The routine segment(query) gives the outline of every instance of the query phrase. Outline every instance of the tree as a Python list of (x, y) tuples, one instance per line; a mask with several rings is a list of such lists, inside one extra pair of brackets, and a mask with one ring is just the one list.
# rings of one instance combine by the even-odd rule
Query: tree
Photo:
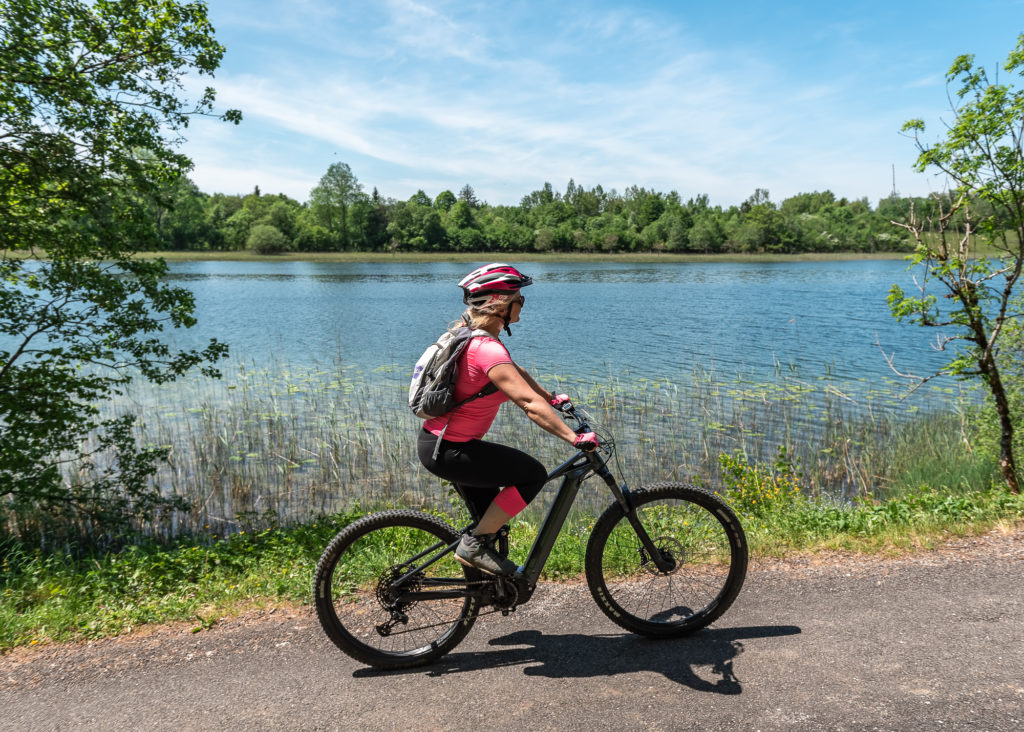
[[(225, 49), (216, 42), (203, 4), (155, 0), (0, 0), (0, 301), (0, 515), (0, 531), (40, 532), (46, 520), (75, 521), (80, 529), (116, 530), (132, 515), (146, 517), (181, 502), (164, 496), (148, 482), (163, 451), (137, 448), (134, 436), (135, 415), (104, 416), (98, 405), (124, 388), (136, 374), (158, 383), (172, 380), (194, 367), (215, 376), (214, 362), (226, 354), (226, 347), (212, 340), (203, 350), (173, 350), (159, 338), (161, 330), (195, 325), (191, 292), (160, 282), (168, 270), (164, 260), (136, 258), (137, 251), (157, 248), (161, 241), (154, 212), (165, 205), (191, 164), (175, 147), (191, 116), (213, 114), (214, 89), (206, 88), (192, 104), (183, 97), (185, 79), (214, 73)], [(222, 118), (237, 123), (241, 113), (229, 110)]]
[(313, 213), (324, 227), (338, 237), (340, 248), (345, 249), (349, 247), (348, 216), (349, 207), (363, 196), (362, 187), (348, 165), (341, 162), (330, 164), (327, 171), (310, 194), (310, 206)]
[(259, 254), (277, 254), (291, 249), (292, 245), (286, 236), (275, 226), (271, 224), (257, 224), (252, 227), (247, 242), (247, 248)]
[(455, 204), (457, 199), (453, 193), (449, 190), (444, 190), (434, 200), (433, 204), (435, 208), (448, 212)]
[(458, 200), (466, 203), (472, 208), (478, 208), (481, 204), (477, 198), (473, 189), (468, 183), (459, 191)]
[(474, 228), (476, 225), (473, 214), (473, 210), (469, 204), (463, 200), (459, 200), (452, 208), (449, 214), (449, 219), (452, 225), (455, 230)]
[(169, 205), (159, 207), (155, 214), (162, 240), (162, 247), (174, 250), (197, 249), (204, 245), (207, 237), (208, 230), (203, 213), (206, 196), (186, 177), (182, 177), (169, 193), (170, 199)]
[(357, 200), (352, 206), (349, 216), (351, 223), (351, 238), (357, 250), (379, 251), (387, 241), (386, 232), (387, 220), (378, 198), (376, 203), (371, 199)]
[(409, 203), (417, 205), (426, 208), (432, 207), (432, 202), (429, 196), (420, 188), (409, 200)]
[[(973, 55), (958, 56), (947, 74), (947, 84), (960, 84), (954, 95), (950, 95), (953, 119), (948, 123), (944, 140), (929, 144), (922, 140), (926, 124), (918, 119), (908, 121), (902, 129), (912, 135), (919, 152), (916, 167), (921, 172), (932, 169), (945, 176), (951, 186), (947, 195), (936, 199), (937, 215), (928, 220), (919, 220), (912, 208), (907, 221), (892, 222), (910, 231), (917, 244), (910, 261), (924, 270), (919, 293), (910, 295), (894, 284), (888, 300), (894, 316), (923, 326), (949, 328), (954, 335), (940, 336), (939, 347), (952, 350), (953, 356), (941, 371), (920, 381), (943, 374), (980, 378), (991, 396), (999, 423), (1000, 469), (1010, 491), (1020, 493), (1020, 480), (1014, 452), (1015, 419), (1004, 380), (1001, 337), (1008, 326), (1024, 315), (1015, 291), (1024, 267), (1024, 90), (990, 82), (985, 68), (975, 66)], [(1003, 67), (1009, 73), (1024, 76), (1024, 33)], [(978, 253), (978, 242), (985, 243), (998, 254), (992, 259)], [(939, 288), (942, 300), (931, 289)]]

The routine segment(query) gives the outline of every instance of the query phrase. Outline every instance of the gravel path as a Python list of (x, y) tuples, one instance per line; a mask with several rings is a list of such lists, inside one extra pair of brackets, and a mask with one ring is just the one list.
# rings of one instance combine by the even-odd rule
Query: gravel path
[(95, 643), (19, 650), (0, 658), (0, 730), (130, 729), (567, 729), (571, 730), (682, 729), (1021, 730), (1024, 726), (1024, 534), (1018, 530), (956, 541), (940, 549), (892, 559), (830, 555), (754, 563), (738, 601), (717, 624), (683, 640), (651, 641), (622, 633), (598, 611), (582, 583), (542, 585), (533, 600), (510, 617), (482, 617), (461, 647), (431, 666), (407, 672), (379, 673), (360, 666), (333, 648), (307, 609), (249, 615), (194, 635), (185, 624)]

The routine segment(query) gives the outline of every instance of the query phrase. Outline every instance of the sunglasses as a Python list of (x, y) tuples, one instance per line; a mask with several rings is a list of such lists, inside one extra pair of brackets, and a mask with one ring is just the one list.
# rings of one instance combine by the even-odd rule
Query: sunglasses
[(524, 296), (520, 294), (519, 298), (516, 300), (511, 301), (514, 303), (518, 303), (521, 307), (525, 305), (526, 300)]

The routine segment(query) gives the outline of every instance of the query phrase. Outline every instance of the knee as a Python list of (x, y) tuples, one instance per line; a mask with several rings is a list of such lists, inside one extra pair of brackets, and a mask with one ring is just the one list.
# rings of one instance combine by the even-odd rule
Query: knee
[(525, 504), (532, 502), (540, 492), (546, 480), (546, 472), (542, 472), (537, 480), (520, 483), (517, 487), (518, 492)]

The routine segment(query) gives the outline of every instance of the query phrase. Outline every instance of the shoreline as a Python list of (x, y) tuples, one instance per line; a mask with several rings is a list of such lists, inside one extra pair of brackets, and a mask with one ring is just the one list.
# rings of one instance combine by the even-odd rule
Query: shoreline
[(906, 252), (767, 254), (695, 254), (629, 253), (601, 254), (588, 253), (460, 252), (426, 253), (403, 252), (397, 253), (371, 252), (312, 252), (260, 255), (244, 251), (228, 252), (164, 251), (151, 253), (141, 252), (137, 256), (144, 258), (161, 257), (167, 261), (225, 261), (357, 263), (412, 262), (482, 262), (486, 261), (531, 262), (604, 262), (627, 263), (699, 263), (722, 262), (753, 263), (888, 260), (905, 259), (910, 253)]
[[(368, 263), (465, 262), (505, 261), (510, 262), (587, 262), (636, 263), (768, 263), (891, 260), (906, 259), (912, 252), (829, 252), (790, 254), (755, 253), (687, 254), (643, 252), (609, 254), (560, 252), (551, 253), (531, 252), (437, 252), (433, 253), (413, 252), (298, 252), (270, 255), (261, 255), (246, 251), (170, 251), (138, 252), (133, 256), (142, 259), (162, 258), (169, 262), (201, 262), (205, 261), (248, 262)], [(2, 256), (17, 259), (33, 258), (32, 253), (24, 250), (6, 250)]]

